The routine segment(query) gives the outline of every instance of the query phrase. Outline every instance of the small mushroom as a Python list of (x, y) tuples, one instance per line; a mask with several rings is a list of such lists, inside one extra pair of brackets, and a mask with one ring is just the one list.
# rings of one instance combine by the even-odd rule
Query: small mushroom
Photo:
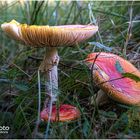
[(43, 47), (47, 48), (45, 53), (44, 58), (39, 68), (39, 70), (46, 73), (47, 78), (46, 91), (49, 96), (50, 96), (51, 102), (53, 104), (56, 100), (58, 89), (58, 81), (57, 66), (59, 62), (59, 58), (57, 50), (57, 47), (64, 46), (71, 46), (75, 44), (83, 41), (89, 38), (98, 31), (98, 26), (92, 25), (69, 25), (55, 26), (51, 26), (45, 25), (47, 26), (42, 26), (32, 25), (30, 26), (26, 24), (21, 24), (14, 20), (10, 21), (12, 22), (2, 24), (1, 27), (3, 31), (7, 33), (7, 35), (11, 37), (16, 40), (28, 45), (35, 47)]
[[(60, 106), (58, 109), (58, 111), (56, 105), (53, 105), (52, 108), (52, 112), (50, 120), (52, 122), (64, 122), (74, 120), (80, 117), (80, 113), (79, 109), (78, 109), (75, 107), (71, 105), (65, 104), (61, 105)], [(49, 119), (49, 108), (45, 108), (41, 113), (41, 119), (45, 121), (48, 121)]]
[(130, 105), (136, 105), (140, 106), (140, 82), (136, 82), (136, 81), (127, 77), (123, 77), (121, 73), (117, 70), (116, 66), (116, 62), (119, 62), (124, 72), (132, 73), (133, 74), (139, 77), (140, 77), (140, 71), (128, 61), (117, 55), (110, 53), (100, 52), (102, 53), (92, 53), (87, 56), (86, 63), (93, 72), (94, 83), (96, 83), (103, 92), (100, 93), (102, 93), (96, 102), (100, 104), (100, 101), (107, 95), (114, 100), (119, 102), (123, 104)]

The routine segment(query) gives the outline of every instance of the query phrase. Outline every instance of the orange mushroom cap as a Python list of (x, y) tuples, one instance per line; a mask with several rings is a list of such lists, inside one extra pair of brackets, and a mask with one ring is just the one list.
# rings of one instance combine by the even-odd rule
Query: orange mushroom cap
[(32, 25), (30, 26), (26, 24), (21, 24), (17, 22), (14, 20), (10, 21), (12, 22), (2, 24), (1, 26), (2, 30), (6, 32), (9, 36), (16, 40), (20, 41), (28, 45), (39, 47), (47, 46), (50, 47), (56, 47), (68, 45), (73, 45), (77, 43), (81, 42), (89, 38), (95, 33), (98, 31), (98, 26), (92, 25), (71, 25), (53, 26), (42, 26)]
[[(56, 122), (60, 121), (61, 122), (70, 121), (76, 119), (80, 117), (80, 111), (75, 107), (71, 105), (64, 104), (62, 105), (58, 108), (58, 113), (57, 110), (56, 105), (53, 105), (52, 110), (51, 118), (51, 122)], [(41, 113), (41, 119), (45, 120), (43, 121), (48, 121), (49, 115), (49, 108), (45, 108)]]
[[(123, 77), (122, 78), (122, 74), (116, 69), (116, 61), (120, 61), (119, 62), (124, 72), (132, 73), (140, 77), (140, 71), (128, 61), (114, 54), (102, 52), (100, 54), (98, 53), (93, 53), (89, 54), (86, 60), (86, 62), (90, 68), (91, 69), (93, 63), (95, 60), (93, 71), (93, 77), (95, 81), (106, 94), (113, 99), (121, 103), (129, 105), (140, 105), (140, 82), (136, 82), (135, 80), (129, 78)], [(97, 59), (96, 57), (97, 55), (98, 55)], [(94, 59), (96, 58), (96, 60)]]

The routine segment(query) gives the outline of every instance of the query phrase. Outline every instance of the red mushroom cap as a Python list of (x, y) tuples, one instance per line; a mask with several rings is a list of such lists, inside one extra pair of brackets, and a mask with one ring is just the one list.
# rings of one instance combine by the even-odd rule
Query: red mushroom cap
[[(62, 105), (58, 108), (58, 113), (57, 110), (56, 105), (53, 105), (52, 110), (51, 118), (51, 122), (59, 122), (57, 121), (61, 122), (70, 121), (76, 119), (80, 117), (80, 111), (75, 107), (71, 105), (64, 104)], [(45, 120), (43, 121), (48, 121), (49, 115), (49, 108), (45, 108), (41, 113), (41, 119)]]
[(140, 105), (140, 82), (136, 82), (135, 80), (128, 78), (122, 78), (122, 74), (116, 69), (116, 62), (118, 61), (120, 64), (124, 72), (132, 73), (140, 77), (140, 71), (128, 61), (114, 54), (101, 52), (100, 54), (98, 53), (93, 53), (89, 54), (86, 60), (86, 63), (87, 61), (89, 67), (91, 68), (92, 65), (97, 55), (98, 55), (94, 65), (93, 76), (95, 81), (106, 94), (113, 99), (121, 103), (131, 105)]

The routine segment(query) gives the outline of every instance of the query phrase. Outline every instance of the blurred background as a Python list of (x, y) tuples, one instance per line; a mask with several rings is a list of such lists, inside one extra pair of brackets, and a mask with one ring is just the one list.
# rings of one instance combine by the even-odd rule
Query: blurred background
[[(56, 1), (52, 0), (40, 1), (32, 1), (16, 0), (14, 1), (0, 1), (0, 24), (10, 21), (14, 19), (21, 23), (40, 25), (48, 25), (52, 26), (56, 25), (79, 24), (94, 24), (99, 26), (99, 32), (87, 41), (74, 47), (60, 48), (58, 49), (60, 58), (59, 71), (59, 90), (61, 94), (59, 96), (59, 102), (64, 103), (71, 104), (79, 108), (81, 112), (81, 118), (72, 122), (62, 123), (55, 123), (51, 124), (49, 138), (66, 138), (64, 139), (73, 138), (89, 138), (140, 138), (140, 119), (138, 109), (134, 107), (130, 107), (113, 102), (98, 108), (93, 105), (93, 95), (100, 89), (97, 87), (92, 87), (90, 72), (82, 60), (84, 60), (89, 53), (101, 51), (110, 52), (117, 54), (127, 59), (140, 70), (140, 2), (136, 1), (73, 1), (69, 0), (65, 1)], [(0, 126), (9, 126), (8, 134), (0, 133), (0, 138), (33, 138), (33, 133), (37, 116), (38, 99), (37, 76), (37, 71), (44, 54), (45, 49), (33, 48), (32, 47), (23, 45), (11, 39), (0, 29)], [(39, 126), (39, 130), (37, 133), (37, 138), (44, 138), (47, 123), (41, 122)], [(43, 76), (41, 74), (41, 91), (42, 108), (43, 106), (43, 102), (45, 98), (45, 88)]]

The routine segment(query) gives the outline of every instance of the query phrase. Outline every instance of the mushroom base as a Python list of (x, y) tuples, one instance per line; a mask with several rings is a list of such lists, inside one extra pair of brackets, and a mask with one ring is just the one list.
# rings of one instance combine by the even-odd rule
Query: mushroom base
[(109, 103), (109, 97), (105, 94), (107, 93), (105, 93), (101, 90), (99, 90), (97, 94), (96, 102), (98, 106), (99, 105), (100, 106), (105, 104), (108, 103)]
[[(92, 97), (91, 104), (95, 105), (96, 102), (96, 105), (101, 106), (110, 102), (109, 97), (105, 94), (107, 93), (104, 93), (101, 89), (97, 92), (96, 96), (95, 94), (93, 99)], [(95, 98), (95, 102), (94, 100)]]

